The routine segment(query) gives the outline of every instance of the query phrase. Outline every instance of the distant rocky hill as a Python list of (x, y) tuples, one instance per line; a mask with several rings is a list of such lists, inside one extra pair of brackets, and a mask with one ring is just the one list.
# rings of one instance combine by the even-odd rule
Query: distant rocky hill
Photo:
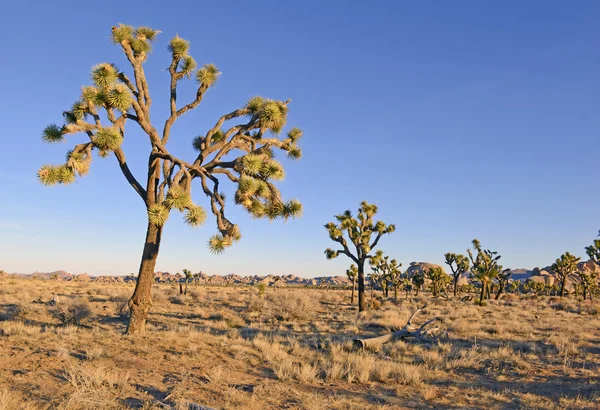
[[(278, 276), (272, 275), (257, 275), (241, 276), (233, 273), (226, 275), (210, 275), (203, 272), (194, 273), (193, 283), (212, 285), (256, 285), (262, 283), (268, 286), (313, 286), (318, 287), (322, 286), (343, 287), (351, 286), (351, 282), (344, 276), (326, 276), (311, 278), (305, 278), (290, 274)], [(78, 274), (72, 274), (62, 270), (51, 272), (36, 272), (29, 274), (12, 273), (7, 275), (39, 280), (51, 280), (85, 282), (91, 281), (105, 283), (128, 282), (135, 281), (135, 277), (130, 275), (126, 276), (92, 276), (84, 273)], [(542, 282), (546, 284), (554, 284), (554, 274), (550, 266), (542, 268), (526, 269), (514, 269), (510, 280)], [(186, 278), (180, 273), (172, 274), (168, 272), (155, 272), (155, 283), (174, 283), (181, 282)], [(406, 271), (410, 277), (417, 272), (421, 273), (425, 270), (435, 267), (444, 267), (426, 262), (412, 262)], [(596, 272), (600, 278), (600, 268), (592, 260), (579, 262), (578, 267), (581, 271)], [(459, 279), (459, 284), (465, 284), (469, 282), (468, 276), (466, 275)]]
[[(212, 285), (255, 285), (261, 283), (271, 286), (332, 286), (339, 287), (350, 286), (351, 282), (345, 277), (339, 276), (308, 278), (304, 278), (290, 274), (279, 276), (269, 275), (263, 276), (259, 275), (241, 276), (236, 274), (220, 275), (209, 275), (202, 272), (194, 274), (193, 283)], [(80, 274), (73, 274), (62, 270), (50, 272), (36, 272), (29, 274), (14, 273), (7, 275), (36, 280), (52, 280), (65, 281), (88, 282), (88, 281), (106, 283), (126, 282), (135, 281), (135, 277), (130, 275), (126, 276), (92, 276), (84, 273)], [(167, 272), (155, 272), (155, 282), (160, 283), (175, 283), (183, 281), (185, 276), (179, 273), (173, 274)]]

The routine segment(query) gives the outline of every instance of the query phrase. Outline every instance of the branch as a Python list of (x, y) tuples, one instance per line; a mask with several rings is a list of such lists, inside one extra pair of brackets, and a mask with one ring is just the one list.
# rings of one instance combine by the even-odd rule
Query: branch
[(122, 149), (119, 148), (113, 152), (118, 161), (123, 174), (127, 180), (133, 188), (139, 195), (146, 204), (147, 198), (147, 193), (146, 191), (133, 175), (128, 167), (124, 153)]

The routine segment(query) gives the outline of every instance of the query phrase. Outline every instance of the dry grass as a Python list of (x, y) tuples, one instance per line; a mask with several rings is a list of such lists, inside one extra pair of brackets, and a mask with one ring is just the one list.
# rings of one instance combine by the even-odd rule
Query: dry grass
[[(122, 336), (132, 284), (77, 283), (12, 279), (0, 283), (0, 409), (189, 409), (191, 403), (212, 408), (277, 409), (392, 409), (433, 407), (442, 408), (600, 409), (599, 389), (600, 351), (598, 304), (569, 299), (508, 297), (479, 308), (467, 302), (428, 299), (428, 295), (393, 303), (376, 295), (377, 309), (360, 315), (349, 303), (349, 292), (303, 289), (267, 288), (261, 297), (255, 287), (190, 287), (186, 295), (180, 295), (175, 285), (154, 285), (154, 303), (145, 337), (131, 338)], [(355, 351), (352, 346), (354, 336), (380, 335), (402, 327), (414, 309), (426, 301), (430, 306), (414, 320), (417, 325), (434, 316), (441, 316), (444, 332), (438, 341), (399, 340), (370, 351)], [(88, 311), (80, 320), (65, 320), (67, 313), (75, 315), (79, 310)], [(60, 302), (55, 306), (46, 305), (56, 294)]]

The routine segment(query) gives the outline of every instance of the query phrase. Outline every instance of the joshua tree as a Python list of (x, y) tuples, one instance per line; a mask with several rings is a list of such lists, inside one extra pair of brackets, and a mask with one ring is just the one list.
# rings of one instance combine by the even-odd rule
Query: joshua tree
[[(600, 266), (600, 239), (595, 239), (592, 245), (589, 246), (585, 248), (587, 254), (590, 258), (591, 260), (595, 262), (596, 265)], [(598, 236), (599, 238), (600, 236), (600, 230)]]
[(416, 291), (414, 296), (418, 296), (419, 291), (422, 287), (423, 286), (425, 281), (425, 277), (423, 273), (419, 272), (415, 272), (413, 275), (412, 279), (412, 283), (414, 284)]
[(511, 293), (515, 293), (515, 294), (519, 293), (520, 283), (520, 282), (516, 280), (512, 280), (514, 281), (510, 283), (509, 290)]
[(388, 297), (390, 285), (394, 287), (394, 298), (397, 299), (397, 290), (402, 280), (401, 264), (395, 259), (389, 259), (389, 255), (384, 257), (382, 251), (378, 251), (374, 257), (370, 261), (372, 268), (377, 275), (378, 278), (386, 297)]
[[(129, 302), (130, 316), (127, 333), (143, 333), (151, 302), (151, 287), (164, 225), (172, 210), (184, 212), (184, 221), (191, 226), (200, 226), (206, 219), (206, 210), (192, 200), (192, 181), (197, 179), (215, 217), (218, 231), (209, 241), (209, 250), (218, 254), (241, 238), (239, 227), (225, 217), (225, 200), (220, 184), (224, 179), (237, 186), (234, 199), (254, 217), (273, 219), (294, 217), (301, 213), (301, 204), (297, 201), (284, 202), (274, 182), (284, 178), (284, 168), (274, 157), (275, 149), (282, 150), (293, 160), (302, 156), (298, 143), (303, 133), (294, 127), (282, 138), (278, 137), (286, 122), (289, 100), (284, 102), (254, 97), (242, 107), (220, 117), (207, 132), (194, 138), (191, 144), (198, 154), (192, 161), (183, 160), (166, 147), (173, 137), (172, 128), (178, 118), (199, 106), (209, 88), (215, 85), (221, 73), (212, 63), (199, 68), (189, 52), (189, 42), (175, 35), (167, 45), (171, 56), (168, 71), (170, 78), (168, 107), (171, 112), (159, 132), (157, 123), (150, 120), (151, 97), (144, 66), (158, 32), (150, 28), (120, 25), (112, 28), (112, 42), (121, 47), (133, 72), (133, 77), (109, 63), (96, 64), (91, 73), (92, 85), (83, 87), (80, 98), (69, 110), (63, 113), (65, 125), (50, 125), (43, 130), (42, 139), (47, 142), (62, 142), (67, 135), (82, 133), (90, 141), (76, 145), (67, 155), (66, 163), (58, 166), (44, 165), (37, 174), (43, 185), (68, 184), (89, 171), (93, 149), (102, 157), (113, 154), (124, 176), (141, 199), (148, 216), (147, 232), (135, 291)], [(146, 181), (138, 180), (129, 168), (122, 145), (127, 123), (131, 123), (148, 137), (150, 147)], [(194, 77), (198, 84), (193, 101), (181, 105), (178, 98), (178, 88), (186, 79)]]
[(436, 267), (425, 270), (425, 277), (431, 281), (431, 288), (433, 295), (433, 297), (437, 297), (440, 291), (446, 287), (451, 281), (450, 276), (445, 273), (441, 267)]
[(390, 262), (390, 270), (388, 275), (390, 283), (394, 290), (394, 299), (398, 300), (398, 289), (403, 283), (404, 277), (401, 268), (402, 264), (398, 262), (393, 258)]
[(496, 300), (498, 300), (503, 292), (505, 291), (512, 273), (511, 269), (504, 269), (503, 271), (499, 273), (496, 279), (497, 279), (498, 283), (498, 291), (495, 297)]
[[(379, 241), (384, 234), (389, 234), (395, 232), (395, 225), (392, 224), (388, 225), (381, 221), (374, 222), (373, 218), (377, 212), (377, 206), (363, 201), (359, 209), (357, 218), (353, 217), (351, 211), (347, 210), (342, 214), (335, 216), (338, 223), (330, 222), (325, 225), (331, 239), (341, 245), (342, 249), (338, 250), (334, 250), (329, 248), (325, 250), (326, 257), (329, 259), (335, 258), (341, 254), (348, 256), (357, 266), (358, 274), (358, 287), (359, 313), (366, 309), (365, 291), (364, 268), (365, 262), (373, 257), (370, 253), (377, 245)], [(347, 241), (344, 237), (345, 232), (356, 250), (355, 254), (351, 252)], [(371, 239), (374, 234), (375, 238)]]
[(593, 293), (596, 289), (597, 283), (597, 276), (595, 272), (590, 272), (590, 273), (582, 271), (577, 271), (577, 275), (578, 275), (583, 295), (583, 298), (585, 301), (588, 295), (591, 302), (593, 298)]
[(281, 280), (281, 277), (279, 276), (275, 276), (273, 280), (273, 285), (275, 290), (276, 289), (278, 284)]
[(358, 276), (358, 270), (356, 265), (355, 264), (351, 264), (350, 268), (346, 270), (346, 274), (349, 280), (353, 282), (352, 283), (351, 304), (353, 304), (355, 295), (357, 276)]
[(568, 252), (564, 253), (561, 257), (557, 259), (551, 268), (556, 275), (560, 283), (560, 297), (564, 297), (564, 292), (566, 281), (573, 275), (577, 272), (577, 265), (581, 258), (578, 258)]
[(453, 293), (456, 298), (458, 291), (458, 281), (461, 275), (467, 272), (470, 266), (469, 259), (465, 256), (461, 254), (449, 253), (445, 253), (445, 262), (450, 268), (452, 272), (453, 276)]
[(498, 264), (498, 260), (502, 257), (496, 251), (484, 250), (481, 247), (479, 240), (475, 239), (472, 241), (474, 249), (478, 252), (474, 258), (471, 248), (467, 250), (472, 265), (472, 269), (471, 271), (474, 278), (480, 282), (482, 286), (479, 303), (482, 307), (486, 293), (489, 293), (489, 288), (490, 284), (498, 275), (502, 271), (502, 267)]
[(191, 271), (187, 269), (183, 269), (182, 271), (185, 276), (185, 287), (184, 294), (187, 295), (187, 291), (189, 282), (193, 279), (193, 275)]

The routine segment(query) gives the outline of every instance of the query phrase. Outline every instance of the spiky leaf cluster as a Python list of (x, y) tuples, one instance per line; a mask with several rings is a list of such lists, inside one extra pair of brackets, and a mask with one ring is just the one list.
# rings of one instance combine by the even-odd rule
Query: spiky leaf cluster
[(145, 60), (147, 54), (151, 52), (152, 48), (152, 43), (160, 32), (160, 31), (147, 27), (139, 27), (135, 28), (129, 25), (120, 24), (112, 28), (112, 39), (113, 43), (130, 47), (133, 54), (137, 59)]
[(133, 100), (133, 96), (130, 91), (129, 88), (122, 84), (117, 84), (107, 90), (103, 93), (103, 99), (106, 104), (108, 108), (113, 108), (123, 112), (127, 112), (131, 108)]
[(50, 143), (56, 142), (60, 142), (64, 140), (64, 133), (62, 128), (55, 124), (51, 124), (46, 127), (43, 131), (42, 136), (42, 141)]
[(176, 35), (176, 36), (169, 41), (168, 49), (172, 54), (174, 58), (182, 58), (186, 56), (189, 50), (190, 42)]
[(196, 76), (196, 80), (202, 85), (208, 88), (213, 87), (216, 83), (221, 73), (218, 69), (214, 64), (207, 64), (197, 71)]
[(38, 172), (38, 179), (42, 184), (47, 186), (51, 185), (60, 184), (66, 185), (70, 184), (74, 182), (76, 177), (75, 172), (72, 168), (65, 165), (56, 166), (52, 165), (43, 165)]
[(233, 241), (231, 237), (225, 236), (221, 234), (216, 234), (210, 238), (208, 243), (208, 247), (210, 251), (214, 254), (220, 254), (225, 251), (227, 247), (231, 246)]
[(89, 170), (91, 164), (92, 156), (90, 155), (90, 151), (80, 150), (70, 150), (67, 154), (67, 159), (66, 166), (70, 168), (77, 174), (81, 177), (86, 175), (89, 171)]
[(106, 128), (102, 128), (97, 131), (93, 139), (93, 143), (95, 147), (102, 151), (113, 151), (117, 149), (121, 145), (123, 138), (120, 131), (117, 127), (108, 127)]
[(284, 179), (285, 173), (283, 165), (276, 160), (265, 154), (248, 154), (242, 157), (240, 171), (243, 174), (258, 178), (265, 180), (270, 180), (268, 179), (279, 181)]
[(148, 212), (148, 219), (150, 223), (154, 225), (159, 227), (164, 225), (168, 219), (169, 215), (169, 209), (162, 204), (154, 204), (149, 207)]
[(91, 77), (94, 84), (100, 89), (112, 87), (117, 81), (119, 76), (117, 68), (113, 65), (108, 63), (102, 63), (97, 65), (92, 68)]
[(186, 212), (184, 218), (185, 223), (193, 227), (201, 226), (206, 220), (206, 212), (201, 206), (193, 205), (188, 207)]
[(183, 211), (194, 206), (191, 199), (190, 193), (183, 188), (174, 184), (168, 191), (166, 197), (164, 201), (164, 205), (169, 209), (178, 209), (179, 211)]
[[(288, 108), (285, 102), (272, 100), (257, 96), (250, 99), (247, 103), (245, 107), (249, 111), (249, 115), (256, 117), (260, 121), (260, 125), (265, 128), (270, 129), (273, 133), (278, 134), (281, 132), (287, 121)], [(290, 147), (295, 147), (295, 143), (301, 136), (303, 134), (296, 129), (289, 131), (292, 135), (292, 140), (289, 140), (290, 136), (288, 133), (288, 143), (290, 143)]]

